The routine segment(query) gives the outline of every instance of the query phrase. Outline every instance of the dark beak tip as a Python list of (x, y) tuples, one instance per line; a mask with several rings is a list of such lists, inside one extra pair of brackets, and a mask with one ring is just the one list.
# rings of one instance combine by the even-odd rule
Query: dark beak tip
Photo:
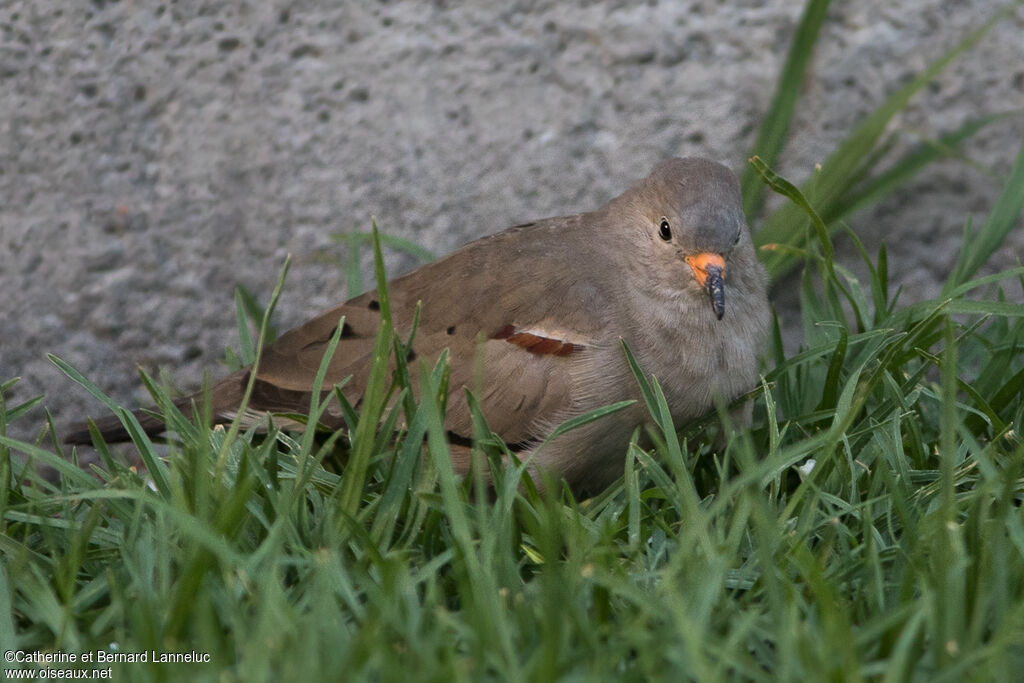
[(713, 311), (719, 321), (724, 317), (725, 305), (724, 282), (721, 273), (718, 269), (709, 269), (705, 287), (710, 299)]

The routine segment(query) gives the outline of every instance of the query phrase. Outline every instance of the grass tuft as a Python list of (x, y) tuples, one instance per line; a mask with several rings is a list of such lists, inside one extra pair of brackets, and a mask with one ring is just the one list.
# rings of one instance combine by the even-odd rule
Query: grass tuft
[[(938, 145), (913, 152), (887, 173), (872, 175), (883, 127), (927, 79), (983, 35), (983, 27), (883, 105), (824, 165), (820, 180), (800, 188), (771, 169), (828, 2), (808, 3), (760, 158), (747, 175), (747, 206), (760, 205), (748, 183), (759, 179), (790, 201), (767, 221), (773, 272), (800, 267), (804, 345), (787, 354), (777, 324), (761, 385), (739, 401), (753, 405), (753, 425), (739, 429), (729, 423), (730, 405), (690, 425), (673, 425), (661, 387), (624, 347), (650, 418), (648, 451), (638, 429), (624, 458), (623, 479), (592, 499), (578, 500), (556, 482), (540, 495), (483, 419), (472, 393), (467, 392), (479, 454), (477, 473), (460, 482), (452, 470), (443, 423), (450, 378), (445, 355), (432, 367), (406, 361), (412, 338), (398, 338), (390, 321), (381, 246), (410, 247), (370, 232), (374, 256), (384, 323), (377, 338), (371, 380), (358, 412), (318, 374), (347, 420), (347, 464), (336, 473), (322, 466), (340, 450), (341, 434), (254, 433), (207, 426), (202, 405), (183, 415), (160, 386), (144, 377), (173, 434), (165, 445), (151, 442), (134, 418), (64, 360), (52, 359), (63, 372), (123, 419), (145, 471), (130, 466), (94, 432), (98, 460), (85, 465), (59, 449), (48, 415), (34, 443), (8, 437), (8, 424), (34, 419), (42, 399), (10, 403), (15, 378), (0, 383), (0, 641), (9, 652), (201, 654), (199, 663), (72, 663), (69, 668), (104, 669), (129, 680), (330, 680), (334, 679), (513, 680), (1017, 680), (1024, 656), (1024, 305), (1007, 299), (1001, 288), (1024, 282), (1024, 268), (976, 276), (1020, 216), (1022, 155), (990, 216), (966, 241), (960, 264), (938, 299), (903, 304), (891, 290), (884, 246), (874, 256), (849, 232), (866, 266), (864, 282), (832, 260), (832, 235), (850, 210), (887, 193), (989, 121), (968, 124)], [(226, 359), (232, 368), (254, 362), (274, 333), (270, 314), (283, 285), (284, 272), (265, 312), (243, 291), (236, 298), (241, 346)], [(562, 426), (567, 429), (626, 406), (618, 403)], [(486, 492), (481, 472), (491, 466), (495, 491)], [(313, 421), (326, 404), (314, 390)], [(8, 663), (8, 667), (35, 671), (43, 665)]]

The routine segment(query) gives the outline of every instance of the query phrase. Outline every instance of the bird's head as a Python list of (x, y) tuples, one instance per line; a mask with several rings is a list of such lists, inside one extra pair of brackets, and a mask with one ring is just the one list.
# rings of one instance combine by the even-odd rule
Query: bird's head
[(706, 296), (716, 317), (721, 320), (725, 313), (726, 284), (734, 254), (741, 249), (752, 249), (743, 211), (739, 185), (733, 173), (721, 164), (701, 158), (674, 158), (658, 164), (644, 180), (607, 205), (613, 216), (620, 212), (625, 216), (613, 218), (626, 232), (641, 266), (647, 270), (647, 281), (653, 286), (667, 288), (694, 296)]

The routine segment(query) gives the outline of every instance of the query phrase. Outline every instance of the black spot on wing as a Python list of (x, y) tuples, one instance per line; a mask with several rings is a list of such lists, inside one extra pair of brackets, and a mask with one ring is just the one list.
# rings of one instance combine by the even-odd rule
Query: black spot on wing
[[(302, 347), (301, 351), (306, 352), (326, 348), (330, 340), (330, 335), (319, 339), (315, 339), (309, 342)], [(342, 325), (341, 339), (352, 338), (357, 336), (353, 327), (347, 321)]]

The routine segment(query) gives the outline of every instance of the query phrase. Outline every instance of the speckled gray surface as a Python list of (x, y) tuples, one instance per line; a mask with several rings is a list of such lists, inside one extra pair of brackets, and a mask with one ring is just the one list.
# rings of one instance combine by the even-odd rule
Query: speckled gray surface
[[(45, 392), (60, 425), (101, 408), (46, 361), (48, 351), (73, 363), (121, 402), (143, 399), (135, 367), (169, 369), (179, 386), (193, 387), (235, 341), (232, 287), (238, 282), (267, 298), (286, 253), (296, 256), (278, 318), (287, 327), (344, 297), (344, 276), (317, 253), (341, 254), (330, 233), (366, 227), (374, 215), (383, 229), (444, 252), (467, 240), (523, 220), (595, 208), (667, 155), (705, 154), (740, 170), (771, 92), (802, 4), (785, 0), (650, 2), (472, 2), (283, 3), (155, 2), (35, 2), (0, 5), (0, 379), (22, 376), (15, 401)], [(862, 115), (991, 13), (992, 0), (835, 1), (831, 10), (781, 171), (801, 181)], [(852, 221), (870, 246), (887, 237), (893, 269), (909, 300), (929, 295), (951, 267), (966, 219), (984, 215), (1018, 149), (1024, 125), (1020, 115), (987, 128), (964, 148), (973, 163), (944, 161), (893, 198)], [(898, 132), (936, 136), (979, 114), (1024, 109), (1024, 10), (1019, 9), (972, 52), (956, 62), (893, 126)], [(1020, 228), (995, 262), (1006, 267), (1024, 251)], [(394, 272), (412, 264), (392, 256)]]

